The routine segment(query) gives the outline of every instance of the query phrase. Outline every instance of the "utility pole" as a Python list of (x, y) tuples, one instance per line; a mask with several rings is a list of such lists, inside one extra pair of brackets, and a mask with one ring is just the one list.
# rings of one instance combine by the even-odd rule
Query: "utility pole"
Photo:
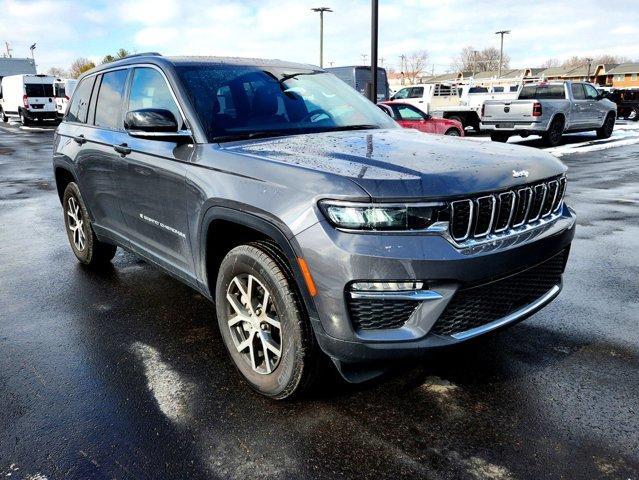
[(372, 0), (371, 27), (371, 71), (372, 75), (371, 92), (371, 101), (376, 104), (377, 102), (377, 84), (378, 54), (378, 0)]
[(362, 59), (362, 63), (365, 64), (367, 63), (368, 54), (363, 53), (363, 54), (360, 55), (361, 59)]
[(6, 53), (6, 57), (8, 58), (12, 58), (12, 50), (9, 43), (6, 41), (5, 40)]
[(502, 73), (503, 57), (503, 53), (504, 35), (509, 34), (512, 32), (509, 30), (501, 30), (503, 31), (498, 31), (494, 33), (500, 35), (501, 35), (500, 59), (499, 64), (499, 70), (498, 77), (501, 77)]
[(326, 7), (318, 7), (310, 9), (315, 12), (319, 12), (320, 16), (320, 60), (319, 64), (320, 68), (323, 68), (323, 20), (324, 12), (333, 12), (332, 8)]
[(477, 70), (477, 59), (479, 52), (479, 51), (474, 50), (473, 53), (473, 78), (475, 77)]
[(405, 83), (405, 67), (404, 69), (405, 60), (406, 56), (403, 54), (401, 55), (400, 56), (400, 72), (402, 76), (401, 83), (403, 86)]
[(591, 65), (593, 61), (593, 58), (588, 57), (585, 59), (587, 62), (587, 82), (590, 82), (590, 79)]

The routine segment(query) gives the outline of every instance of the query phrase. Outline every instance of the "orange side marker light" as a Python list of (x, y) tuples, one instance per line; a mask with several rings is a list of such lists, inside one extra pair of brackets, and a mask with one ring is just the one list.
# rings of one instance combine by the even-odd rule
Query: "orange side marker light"
[(317, 295), (317, 290), (311, 275), (310, 271), (306, 262), (303, 258), (298, 257), (297, 260), (299, 265), (307, 287), (309, 294), (313, 297)]

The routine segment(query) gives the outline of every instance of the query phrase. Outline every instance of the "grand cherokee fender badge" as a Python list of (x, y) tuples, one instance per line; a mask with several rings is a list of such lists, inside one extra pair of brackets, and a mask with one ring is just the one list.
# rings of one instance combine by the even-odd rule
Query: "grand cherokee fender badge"
[(522, 177), (526, 178), (529, 176), (529, 172), (526, 170), (513, 170), (512, 172), (512, 176), (515, 178), (522, 178)]
[(186, 238), (186, 235), (182, 232), (181, 232), (174, 228), (164, 224), (158, 221), (139, 212), (139, 218), (144, 221), (152, 224), (171, 232), (183, 238)]

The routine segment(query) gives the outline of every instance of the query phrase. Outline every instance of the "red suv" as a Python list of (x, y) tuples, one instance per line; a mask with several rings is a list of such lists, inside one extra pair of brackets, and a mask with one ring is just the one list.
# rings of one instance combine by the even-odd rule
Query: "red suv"
[(459, 121), (433, 117), (410, 104), (399, 101), (386, 101), (378, 103), (378, 107), (390, 116), (404, 128), (412, 128), (427, 133), (440, 134), (454, 136), (464, 136), (464, 130), (462, 125)]

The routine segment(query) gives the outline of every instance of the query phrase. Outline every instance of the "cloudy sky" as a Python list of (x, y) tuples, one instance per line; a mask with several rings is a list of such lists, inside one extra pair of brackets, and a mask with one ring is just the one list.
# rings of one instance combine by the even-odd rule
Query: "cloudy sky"
[[(329, 6), (335, 10), (325, 18), (325, 63), (333, 61), (337, 65), (361, 63), (361, 55), (370, 52), (370, 0), (364, 0), (53, 0), (0, 0), (0, 52), (4, 51), (4, 41), (8, 41), (13, 49), (13, 57), (28, 56), (28, 46), (37, 41), (36, 61), (41, 72), (53, 66), (66, 68), (76, 57), (83, 56), (96, 60), (122, 47), (132, 51), (158, 51), (164, 54), (211, 54), (276, 58), (318, 64), (319, 16), (309, 10), (314, 6)], [(506, 50), (514, 67), (536, 66), (551, 56), (562, 59), (572, 55), (594, 55), (609, 53), (639, 58), (639, 0), (380, 0), (380, 56), (385, 59), (385, 65), (398, 66), (400, 54), (426, 49), (436, 72), (444, 72), (463, 46), (472, 45), (478, 48), (498, 45), (498, 37), (492, 32), (503, 29), (513, 30), (506, 40)]]

